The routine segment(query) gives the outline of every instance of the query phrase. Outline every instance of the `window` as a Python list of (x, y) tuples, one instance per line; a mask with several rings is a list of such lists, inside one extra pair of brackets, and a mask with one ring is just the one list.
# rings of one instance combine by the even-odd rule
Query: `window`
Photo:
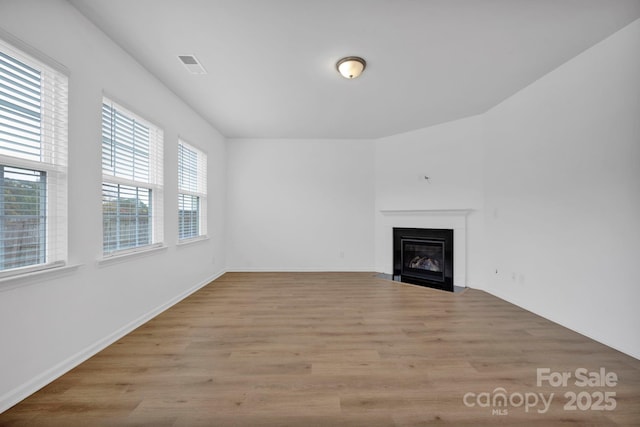
[(63, 265), (67, 257), (67, 147), (68, 81), (67, 76), (0, 40), (0, 277)]
[(178, 183), (179, 191), (178, 198), (179, 240), (195, 238), (206, 235), (207, 175), (207, 156), (201, 151), (180, 140), (178, 146)]
[(102, 115), (102, 172), (103, 176), (102, 191), (103, 217), (103, 254), (109, 255), (117, 252), (155, 245), (160, 245), (162, 241), (162, 149), (163, 131), (111, 101), (105, 98), (103, 102)]

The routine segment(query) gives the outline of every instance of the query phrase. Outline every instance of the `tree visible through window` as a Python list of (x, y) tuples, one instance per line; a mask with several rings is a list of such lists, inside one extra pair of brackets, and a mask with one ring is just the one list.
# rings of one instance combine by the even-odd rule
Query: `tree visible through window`
[(151, 244), (151, 236), (152, 225), (150, 203), (152, 190), (118, 184), (105, 184), (103, 186), (103, 206), (104, 252), (112, 252), (120, 249), (147, 245)]
[(43, 264), (46, 260), (46, 172), (21, 169), (4, 166), (0, 166), (0, 218), (0, 239), (3, 243), (0, 247), (0, 269), (4, 270), (36, 264)]

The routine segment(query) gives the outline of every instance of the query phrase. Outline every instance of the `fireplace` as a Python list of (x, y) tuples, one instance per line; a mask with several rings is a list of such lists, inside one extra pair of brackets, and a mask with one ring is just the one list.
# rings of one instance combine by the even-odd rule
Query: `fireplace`
[(454, 291), (453, 280), (453, 229), (393, 228), (394, 280), (451, 291)]

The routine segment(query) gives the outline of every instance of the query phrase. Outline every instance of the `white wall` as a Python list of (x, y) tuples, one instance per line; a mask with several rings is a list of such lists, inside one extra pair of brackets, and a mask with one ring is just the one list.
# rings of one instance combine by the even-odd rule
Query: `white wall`
[(487, 271), (491, 276), (486, 289), (499, 296), (640, 359), (640, 280), (637, 267), (640, 254), (640, 54), (640, 20), (627, 27), (586, 51), (494, 108), (484, 116), (486, 122), (485, 183), (486, 234), (488, 242)]
[(235, 271), (255, 270), (262, 271), (334, 271), (373, 270), (374, 200), (373, 147), (371, 141), (347, 140), (230, 140), (228, 162), (228, 200), (229, 236), (228, 269)]
[[(466, 233), (466, 253), (456, 257), (454, 264), (456, 285), (480, 287), (483, 282), (483, 181), (483, 123), (480, 115), (382, 139), (375, 141), (376, 209), (376, 270), (391, 274), (392, 256), (390, 233), (392, 226), (427, 228), (456, 228), (454, 235)], [(468, 209), (472, 211), (461, 224), (457, 216), (437, 213), (420, 216), (412, 214), (389, 217), (380, 214), (380, 210), (449, 210)], [(457, 252), (461, 242), (456, 239), (454, 246)], [(466, 263), (466, 268), (462, 270), (459, 262)]]
[[(71, 264), (79, 264), (79, 268), (66, 274), (24, 281), (21, 286), (10, 289), (3, 283), (0, 289), (0, 412), (84, 359), (150, 316), (223, 271), (225, 263), (224, 235), (226, 186), (225, 141), (219, 134), (65, 1), (3, 0), (0, 6), (0, 28), (64, 65), (70, 71), (69, 146), (69, 252)], [(98, 266), (96, 260), (101, 256), (101, 104), (103, 92), (164, 129), (165, 143), (165, 238), (168, 248), (144, 257), (131, 258), (119, 263)], [(187, 246), (177, 247), (177, 134), (208, 153), (209, 167), (209, 222), (210, 240)]]

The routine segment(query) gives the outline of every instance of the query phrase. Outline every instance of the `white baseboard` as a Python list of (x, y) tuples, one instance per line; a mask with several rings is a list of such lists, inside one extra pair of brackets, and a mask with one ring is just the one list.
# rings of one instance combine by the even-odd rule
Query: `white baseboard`
[(468, 288), (483, 290), (484, 290), (484, 286), (482, 283), (474, 281), (467, 281), (466, 286)]
[(280, 272), (287, 273), (314, 272), (372, 272), (372, 273), (376, 272), (376, 269), (372, 267), (370, 268), (350, 268), (346, 269), (332, 268), (329, 269), (325, 268), (255, 268), (239, 267), (237, 268), (227, 268), (226, 272), (233, 273), (233, 272), (240, 273), (259, 272), (276, 273)]
[(38, 375), (29, 381), (6, 393), (0, 397), (0, 414), (53, 381), (123, 337), (135, 329), (158, 315), (203, 287), (224, 274), (227, 270), (223, 270), (205, 279), (194, 286), (166, 302), (146, 313), (124, 326), (117, 330)]

